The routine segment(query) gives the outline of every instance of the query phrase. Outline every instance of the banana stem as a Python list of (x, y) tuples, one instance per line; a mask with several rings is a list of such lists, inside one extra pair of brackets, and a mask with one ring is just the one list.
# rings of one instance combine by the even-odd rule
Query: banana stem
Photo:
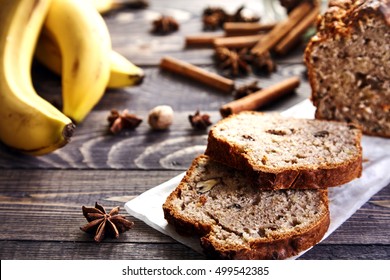
[(76, 127), (73, 123), (70, 123), (66, 125), (63, 130), (62, 133), (63, 136), (66, 141), (69, 142), (71, 137), (72, 137)]

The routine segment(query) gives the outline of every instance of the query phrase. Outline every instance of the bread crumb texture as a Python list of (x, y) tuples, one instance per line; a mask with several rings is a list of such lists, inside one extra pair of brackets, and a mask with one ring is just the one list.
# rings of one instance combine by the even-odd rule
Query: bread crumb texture
[(365, 134), (390, 137), (390, 0), (369, 0), (365, 1), (349, 0), (343, 1), (331, 1), (330, 6), (319, 22), (317, 35), (313, 37), (306, 50), (305, 57), (310, 82), (312, 89), (312, 100), (317, 108), (316, 118), (353, 122), (361, 125)]
[[(241, 250), (251, 252), (253, 247), (269, 244), (303, 234), (310, 229), (324, 221), (329, 214), (328, 209), (327, 190), (296, 190), (262, 191), (248, 178), (238, 171), (211, 160), (206, 156), (199, 156), (194, 162), (188, 172), (185, 180), (178, 186), (179, 192), (173, 192), (164, 205), (164, 212), (175, 219), (192, 223), (210, 229), (203, 240), (216, 251), (223, 252), (235, 252), (234, 255)], [(262, 258), (270, 258), (270, 254), (279, 255), (281, 251), (276, 248), (273, 253), (271, 248), (268, 253), (255, 256)], [(306, 246), (311, 246), (319, 241), (320, 236), (315, 240), (310, 240)], [(317, 233), (321, 235), (325, 232), (322, 228), (323, 232)], [(250, 256), (246, 253), (245, 258)], [(303, 248), (294, 248), (299, 250)]]
[(360, 150), (360, 130), (355, 126), (344, 123), (315, 120), (303, 119), (286, 118), (277, 113), (268, 113), (244, 112), (222, 121), (214, 127), (210, 137), (214, 137), (217, 141), (229, 143), (231, 150), (244, 155), (255, 169), (262, 170), (275, 170), (279, 172), (284, 170), (297, 169), (307, 169), (332, 168), (347, 162), (354, 160), (361, 155)]

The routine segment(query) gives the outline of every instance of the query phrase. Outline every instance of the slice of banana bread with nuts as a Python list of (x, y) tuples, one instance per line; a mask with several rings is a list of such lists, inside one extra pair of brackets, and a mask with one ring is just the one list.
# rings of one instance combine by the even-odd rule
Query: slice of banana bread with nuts
[(241, 172), (212, 160), (208, 156), (202, 155), (194, 160), (186, 175), (178, 186), (168, 197), (163, 205), (164, 215), (169, 224), (173, 224), (179, 233), (199, 236), (202, 247), (209, 258), (236, 259), (285, 259), (311, 247), (320, 241), (327, 230), (329, 225), (329, 215), (327, 190), (278, 190), (266, 191), (253, 184), (252, 180)]
[(205, 153), (215, 160), (237, 169), (245, 171), (247, 175), (255, 178), (260, 186), (264, 188), (275, 189), (326, 188), (344, 184), (360, 176), (362, 171), (362, 163), (361, 132), (355, 125), (339, 122), (308, 119), (298, 119), (284, 117), (277, 113), (243, 112), (224, 119), (213, 126), (209, 133), (207, 149)]
[(330, 0), (328, 9), (321, 17), (318, 23), (318, 33), (312, 38), (305, 51), (305, 60), (308, 70), (308, 76), (312, 90), (312, 100), (316, 108), (316, 118), (323, 119), (353, 122), (360, 124), (365, 134), (380, 136), (390, 138), (390, 4), (390, 0)]

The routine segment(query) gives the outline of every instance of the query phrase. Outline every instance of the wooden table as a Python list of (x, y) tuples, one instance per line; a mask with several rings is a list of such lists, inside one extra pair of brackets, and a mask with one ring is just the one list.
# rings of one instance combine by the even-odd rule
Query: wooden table
[[(162, 55), (169, 55), (193, 63), (211, 71), (216, 71), (212, 57), (213, 49), (184, 49), (184, 36), (202, 32), (201, 13), (210, 1), (155, 0), (150, 2), (149, 8), (141, 10), (129, 10), (111, 14), (105, 17), (112, 36), (113, 47), (145, 70), (146, 77), (142, 85), (121, 90), (108, 90), (102, 100), (77, 129), (71, 143), (52, 154), (40, 157), (23, 156), (0, 145), (0, 206), (2, 214), (0, 228), (0, 259), (203, 259), (204, 257), (125, 213), (123, 204), (132, 198), (186, 170), (193, 158), (204, 151), (208, 131), (195, 131), (191, 127), (187, 117), (198, 109), (210, 115), (213, 123), (220, 119), (219, 107), (232, 99), (231, 95), (222, 93), (170, 73), (160, 71), (158, 65)], [(301, 257), (301, 259), (390, 259), (390, 187), (388, 186), (377, 194), (326, 240)], [(81, 211), (81, 205), (93, 206), (96, 200), (109, 209), (117, 205), (123, 206), (120, 211), (136, 224), (134, 228), (116, 239), (107, 239), (96, 245), (90, 236), (78, 228), (86, 223)], [(302, 47), (287, 56), (277, 59), (278, 71), (270, 76), (249, 76), (236, 79), (237, 86), (258, 78), (261, 86), (265, 87), (293, 74), (302, 77), (302, 84), (294, 95), (276, 102), (262, 110), (283, 110), (307, 98), (311, 92), (304, 75)], [(134, 131), (127, 131), (115, 136), (107, 132), (107, 117), (111, 108), (126, 109), (144, 118), (142, 124)], [(45, 98), (54, 103), (60, 103), (60, 79), (37, 64), (33, 68), (34, 83), (37, 89)], [(161, 104), (171, 105), (175, 112), (174, 123), (169, 130), (160, 132), (150, 131), (146, 118), (150, 109)], [(167, 36), (150, 35), (151, 21), (161, 13), (172, 15), (178, 19), (181, 25), (179, 31)], [(259, 1), (229, 1), (231, 10), (243, 3), (255, 9)], [(213, 4), (223, 6), (223, 1), (214, 1)]]

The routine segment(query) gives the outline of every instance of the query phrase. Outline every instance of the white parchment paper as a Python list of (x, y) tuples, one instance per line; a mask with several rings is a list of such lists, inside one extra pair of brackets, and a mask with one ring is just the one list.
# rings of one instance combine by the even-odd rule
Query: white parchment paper
[[(362, 141), (364, 163), (362, 177), (342, 186), (329, 189), (329, 193), (331, 222), (328, 230), (323, 239), (327, 237), (343, 223), (375, 194), (390, 183), (390, 139), (375, 137), (363, 136)], [(176, 233), (173, 227), (168, 225), (163, 215), (162, 206), (166, 198), (176, 187), (179, 184), (185, 173), (185, 171), (175, 177), (147, 191), (126, 203), (125, 208), (129, 214), (143, 221), (150, 226), (201, 253), (202, 252), (198, 238), (184, 237)], [(315, 109), (309, 100), (305, 100), (282, 113), (283, 115), (301, 118), (313, 118)]]

